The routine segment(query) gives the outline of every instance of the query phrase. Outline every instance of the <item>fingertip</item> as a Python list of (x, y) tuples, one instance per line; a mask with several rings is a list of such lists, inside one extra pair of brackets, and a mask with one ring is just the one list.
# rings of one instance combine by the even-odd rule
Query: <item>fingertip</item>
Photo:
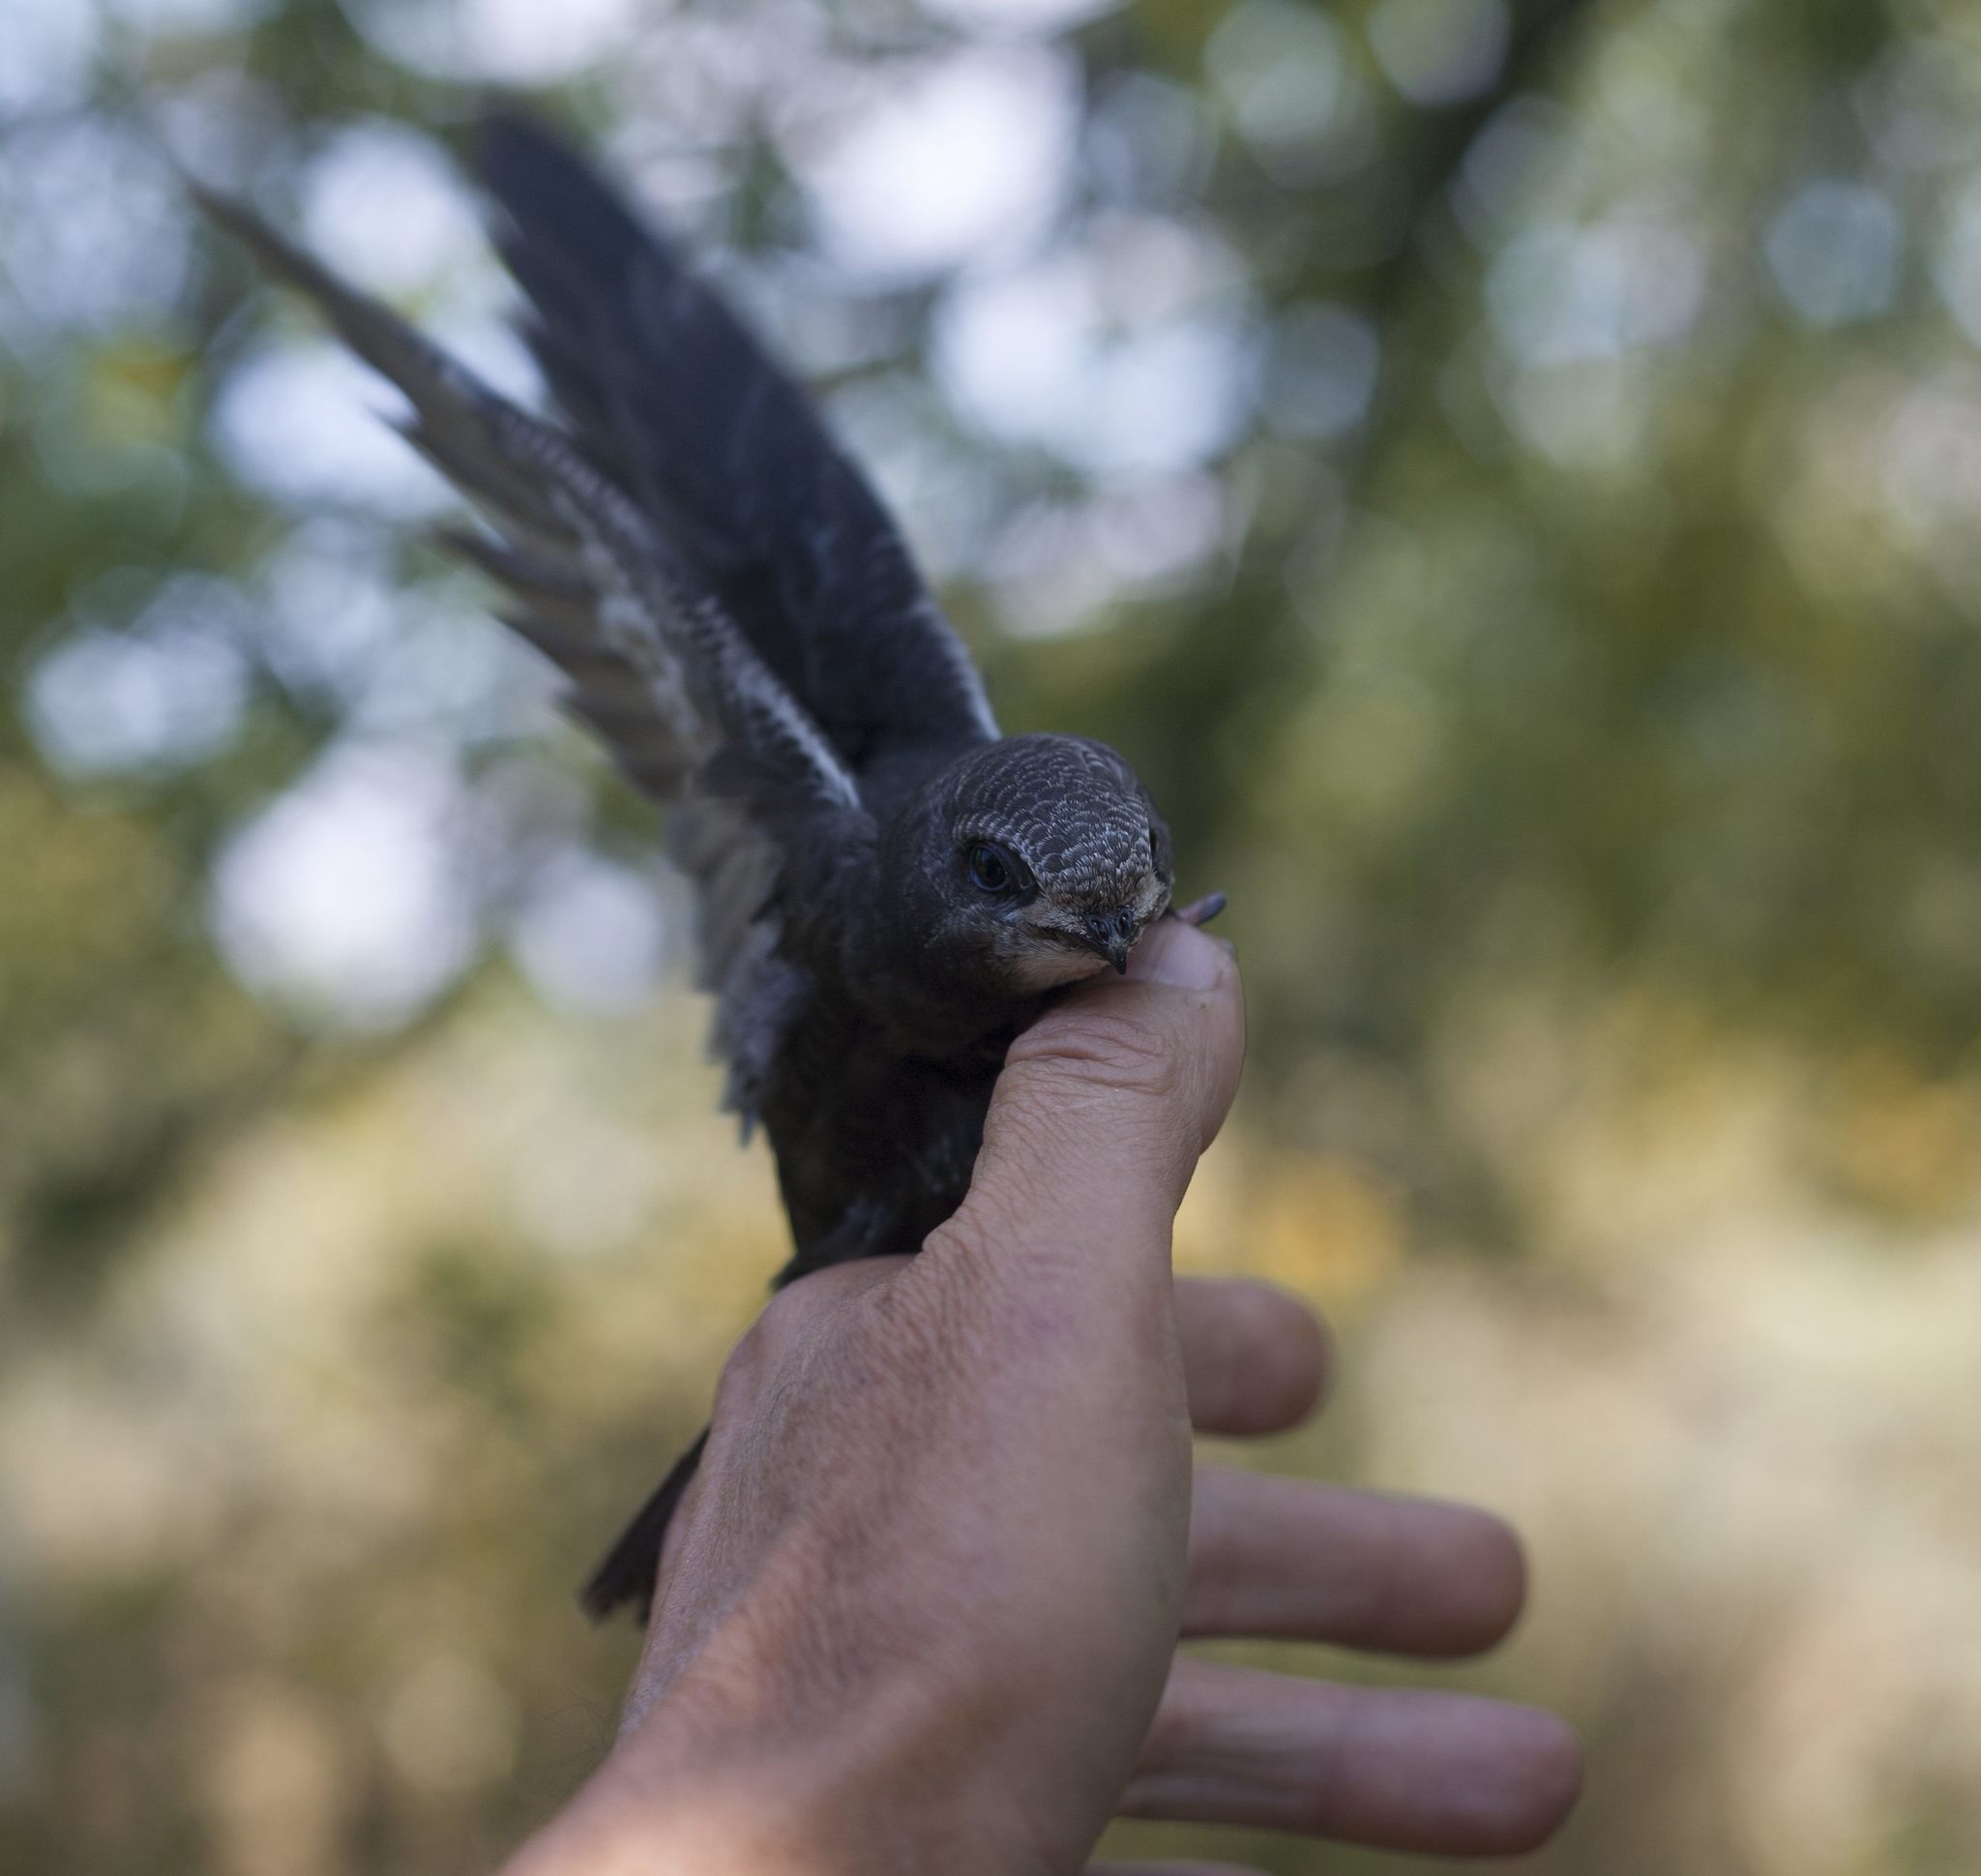
[(1092, 1191), (1097, 1172), (1148, 1186), (1171, 1216), (1197, 1159), (1225, 1122), (1240, 1078), (1245, 1051), (1244, 1015), (1235, 968), (1222, 946), (1170, 920), (1138, 946), (1126, 980), (1108, 976), (1078, 985), (1019, 1035), (1007, 1053), (987, 1120), (978, 1179), (1015, 1172), (1008, 1146), (1021, 1140), (1025, 1157), (1051, 1186)]
[(1319, 1410), (1330, 1394), (1335, 1377), (1335, 1343), (1332, 1329), (1323, 1316), (1297, 1294), (1275, 1285), (1259, 1285), (1277, 1309), (1285, 1365), (1277, 1378), (1283, 1388), (1279, 1401), (1281, 1416), (1273, 1430), (1289, 1430), (1304, 1423)]
[[(1462, 1695), (1419, 1695), (1412, 1704), (1393, 1706), (1390, 1716), (1441, 1714), (1443, 1738), (1428, 1756), (1442, 1759), (1439, 1803), (1423, 1816), (1420, 1829), (1371, 1839), (1437, 1853), (1477, 1858), (1525, 1855), (1548, 1843), (1563, 1826), (1581, 1797), (1584, 1761), (1579, 1737), (1562, 1717), (1545, 1709), (1494, 1699)], [(1404, 1747), (1415, 1729), (1406, 1727), (1391, 1742)]]
[(1577, 1735), (1552, 1712), (1476, 1696), (1413, 1689), (1350, 1687), (1180, 1656), (1124, 1801), (1122, 1815), (1289, 1831), (1391, 1850), (1473, 1859), (1522, 1855), (1544, 1844), (1566, 1821), (1582, 1790), (1582, 1755)]
[(1330, 1379), (1332, 1345), (1326, 1325), (1303, 1299), (1281, 1287), (1253, 1279), (1184, 1279), (1177, 1286), (1176, 1312), (1193, 1420), (1200, 1432), (1238, 1437), (1266, 1435), (1290, 1429), (1308, 1418), (1323, 1397)]
[(1331, 1343), (1326, 1329), (1316, 1317), (1295, 1298), (1283, 1293), (1270, 1296), (1266, 1304), (1274, 1325), (1272, 1336), (1262, 1344), (1254, 1385), (1254, 1423), (1238, 1430), (1263, 1435), (1288, 1431), (1306, 1422), (1318, 1410), (1331, 1381)]
[(1151, 927), (1137, 945), (1129, 961), (1128, 975), (1134, 979), (1199, 991), (1217, 989), (1235, 969), (1235, 960), (1229, 946), (1179, 919), (1163, 919)]
[(1442, 1549), (1442, 1572), (1450, 1587), (1445, 1603), (1448, 1629), (1445, 1653), (1454, 1657), (1485, 1653), (1503, 1641), (1519, 1621), (1526, 1603), (1528, 1577), (1524, 1547), (1512, 1526), (1498, 1516), (1475, 1507), (1449, 1505), (1450, 1524)]
[(1496, 1837), (1496, 1854), (1521, 1855), (1536, 1850), (1555, 1835), (1575, 1810), (1584, 1783), (1584, 1756), (1579, 1734), (1560, 1714), (1540, 1708), (1509, 1707), (1502, 1710), (1509, 1770), (1504, 1795), (1504, 1813)]

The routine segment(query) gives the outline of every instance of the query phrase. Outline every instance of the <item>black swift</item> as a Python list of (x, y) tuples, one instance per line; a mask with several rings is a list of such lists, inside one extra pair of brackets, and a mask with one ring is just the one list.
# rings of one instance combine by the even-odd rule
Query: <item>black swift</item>
[[(964, 1196), (992, 1084), (1011, 1040), (1061, 986), (1125, 964), (1141, 932), (1170, 908), (1169, 832), (1129, 763), (1100, 742), (1064, 735), (1001, 736), (969, 656), (919, 578), (891, 519), (808, 402), (732, 313), (583, 162), (538, 127), (504, 116), (485, 128), (480, 160), (503, 254), (529, 303), (523, 327), (556, 408), (547, 422), (505, 401), (384, 307), (356, 293), (232, 201), (201, 199), (269, 268), (314, 301), (345, 342), (406, 396), (405, 435), (473, 501), (488, 526), (449, 533), (449, 543), (507, 589), (506, 620), (569, 678), (568, 701), (639, 789), (666, 807), (669, 852), (696, 887), (700, 979), (716, 998), (715, 1045), (729, 1066), (727, 1104), (769, 1138), (796, 1248), (778, 1284), (850, 1258), (915, 1251)], [(588, 1611), (651, 1605), (665, 1525), (700, 1452), (699, 1440), (656, 1492), (585, 1587)]]

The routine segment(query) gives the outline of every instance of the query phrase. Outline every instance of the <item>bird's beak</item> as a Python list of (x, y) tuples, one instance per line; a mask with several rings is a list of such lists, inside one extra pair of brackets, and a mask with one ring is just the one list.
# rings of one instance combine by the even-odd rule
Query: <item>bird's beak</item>
[(1086, 914), (1084, 922), (1088, 940), (1096, 951), (1108, 959), (1118, 973), (1125, 974), (1130, 952), (1138, 935), (1136, 917), (1131, 909), (1124, 908), (1109, 914)]

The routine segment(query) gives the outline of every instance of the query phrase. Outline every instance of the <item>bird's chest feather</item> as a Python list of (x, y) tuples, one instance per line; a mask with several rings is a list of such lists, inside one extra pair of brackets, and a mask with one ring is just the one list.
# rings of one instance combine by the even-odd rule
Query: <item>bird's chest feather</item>
[(850, 1257), (912, 1253), (956, 1208), (968, 1187), (993, 1083), (1010, 1039), (1009, 1029), (935, 1056), (908, 1052), (841, 1000), (823, 997), (790, 1027), (759, 1111), (774, 1155), (798, 1254), (785, 1278)]

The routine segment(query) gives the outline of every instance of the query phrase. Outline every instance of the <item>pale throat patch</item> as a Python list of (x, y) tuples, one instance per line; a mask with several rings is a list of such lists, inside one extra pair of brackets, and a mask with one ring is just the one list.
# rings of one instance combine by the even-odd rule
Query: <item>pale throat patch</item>
[(1078, 951), (1042, 941), (1015, 944), (1005, 949), (1002, 960), (1006, 977), (1013, 987), (1027, 994), (1038, 994), (1111, 970), (1109, 960), (1094, 953)]
[[(1107, 959), (1089, 950), (1026, 936), (1021, 929), (1007, 928), (996, 949), (1013, 987), (1033, 995), (1097, 975), (1113, 968)], [(1135, 904), (1136, 918), (1142, 929), (1165, 908), (1168, 895), (1160, 880), (1151, 874), (1138, 888)], [(1036, 922), (1075, 934), (1080, 930), (1078, 913), (1054, 911), (1038, 918)]]

